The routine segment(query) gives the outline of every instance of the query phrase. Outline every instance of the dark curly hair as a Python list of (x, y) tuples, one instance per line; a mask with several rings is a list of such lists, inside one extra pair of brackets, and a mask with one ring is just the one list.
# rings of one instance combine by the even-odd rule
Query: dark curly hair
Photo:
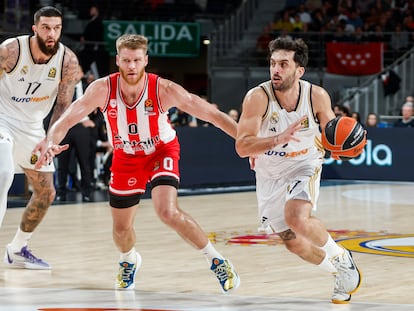
[(303, 39), (299, 38), (295, 39), (288, 37), (279, 37), (269, 42), (269, 51), (270, 55), (275, 51), (279, 50), (283, 50), (294, 51), (295, 53), (293, 58), (296, 64), (302, 67), (306, 67), (308, 60), (308, 47)]

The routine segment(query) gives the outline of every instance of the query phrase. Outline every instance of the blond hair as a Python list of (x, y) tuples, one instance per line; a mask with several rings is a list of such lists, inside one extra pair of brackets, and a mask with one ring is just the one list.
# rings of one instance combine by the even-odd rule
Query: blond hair
[(116, 48), (118, 55), (120, 51), (122, 48), (132, 49), (130, 50), (143, 49), (146, 55), (147, 51), (148, 45), (148, 40), (145, 36), (137, 34), (125, 34), (121, 36), (116, 40)]

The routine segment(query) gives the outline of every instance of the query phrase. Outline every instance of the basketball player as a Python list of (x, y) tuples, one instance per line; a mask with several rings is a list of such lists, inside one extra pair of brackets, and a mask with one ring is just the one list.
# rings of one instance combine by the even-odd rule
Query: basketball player
[(197, 222), (189, 215), (178, 207), (177, 198), (177, 189), (179, 185), (179, 164), (180, 148), (175, 131), (168, 120), (168, 110), (173, 106), (198, 118), (212, 123), (232, 137), (236, 137), (236, 122), (227, 115), (196, 95), (191, 94), (178, 84), (145, 71), (148, 61), (147, 49), (148, 42), (146, 37), (139, 35), (123, 35), (117, 39), (116, 46), (117, 51), (116, 62), (119, 72), (97, 80), (90, 84), (81, 98), (77, 99), (51, 128), (43, 141), (39, 143), (34, 152), (41, 153), (36, 167), (49, 163), (55, 155), (66, 149), (67, 145), (59, 145), (69, 128), (98, 107), (104, 113), (109, 138), (113, 147), (112, 174), (109, 189), (109, 200), (113, 221), (113, 239), (120, 253), (119, 270), (115, 283), (115, 289), (135, 289), (135, 275), (143, 260), (135, 248), (136, 238), (134, 228), (134, 219), (140, 199), (146, 188), (148, 182), (151, 187), (151, 195), (155, 210), (160, 219), (179, 234), (184, 240), (204, 254), (211, 269), (218, 279), (224, 293), (239, 287), (239, 279), (230, 261), (226, 259), (214, 248)]
[(283, 240), (288, 250), (309, 262), (333, 274), (335, 278), (332, 303), (349, 303), (351, 294), (357, 290), (360, 284), (360, 274), (349, 252), (335, 243), (320, 220), (312, 216), (312, 211), (316, 206), (319, 190), (320, 177), (324, 153), (322, 148), (319, 127), (324, 129), (328, 121), (335, 118), (328, 93), (322, 88), (301, 79), (304, 73), (308, 58), (308, 48), (302, 39), (293, 40), (287, 37), (272, 40), (269, 45), (270, 59), (270, 80), (262, 83), (248, 91), (243, 102), (243, 109), (238, 125), (238, 132), (236, 140), (236, 151), (242, 157), (249, 157), (253, 160), (251, 164), (256, 174), (256, 189), (260, 219), (263, 226), (276, 232)]
[(28, 248), (27, 244), (31, 237), (33, 232), (43, 218), (54, 199), (55, 193), (53, 178), (54, 167), (52, 163), (39, 169), (35, 169), (36, 158), (32, 156), (32, 150), (45, 135), (43, 120), (51, 110), (56, 98), (56, 107), (53, 113), (51, 122), (54, 122), (72, 101), (78, 70), (78, 61), (76, 56), (71, 50), (60, 43), (62, 24), (62, 16), (60, 11), (53, 7), (43, 7), (34, 14), (33, 36), (20, 36), (6, 40), (0, 46), (0, 150), (1, 157), (0, 166), (0, 224), (3, 220), (7, 206), (7, 195), (13, 181), (14, 173), (23, 171), (31, 187), (32, 195), (23, 213), (20, 225), (13, 240), (7, 245), (4, 259), (7, 266), (31, 269), (50, 269), (50, 265), (45, 261), (34, 256)]

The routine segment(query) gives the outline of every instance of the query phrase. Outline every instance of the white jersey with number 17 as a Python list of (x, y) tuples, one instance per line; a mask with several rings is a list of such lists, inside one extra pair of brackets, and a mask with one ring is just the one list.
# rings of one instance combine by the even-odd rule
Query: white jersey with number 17
[(59, 83), (61, 79), (63, 60), (65, 49), (63, 45), (59, 42), (59, 48), (57, 53), (49, 59), (47, 63), (43, 64), (36, 64), (33, 58), (30, 48), (30, 36), (20, 36), (16, 38), (19, 45), (19, 54), (17, 62), (14, 68), (8, 73), (4, 72), (0, 79), (0, 116), (11, 118), (21, 121), (32, 123), (42, 122), (51, 110), (57, 95)]

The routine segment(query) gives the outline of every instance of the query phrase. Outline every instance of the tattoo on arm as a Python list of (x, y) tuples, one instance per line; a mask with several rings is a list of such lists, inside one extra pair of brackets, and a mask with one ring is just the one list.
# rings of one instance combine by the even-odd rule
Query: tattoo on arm
[(10, 72), (16, 65), (19, 54), (19, 46), (17, 40), (17, 39), (11, 42), (1, 46), (0, 51), (0, 75), (4, 72), (2, 71)]
[(290, 229), (287, 230), (283, 232), (278, 233), (278, 234), (282, 240), (291, 240), (296, 239), (296, 234)]
[(81, 72), (78, 60), (75, 54), (71, 51), (67, 49), (67, 54), (65, 54), (65, 58), (62, 70), (62, 79), (59, 85), (56, 103), (50, 123), (51, 126), (61, 115), (72, 102), (74, 93), (75, 86), (79, 82), (81, 78), (80, 73)]

